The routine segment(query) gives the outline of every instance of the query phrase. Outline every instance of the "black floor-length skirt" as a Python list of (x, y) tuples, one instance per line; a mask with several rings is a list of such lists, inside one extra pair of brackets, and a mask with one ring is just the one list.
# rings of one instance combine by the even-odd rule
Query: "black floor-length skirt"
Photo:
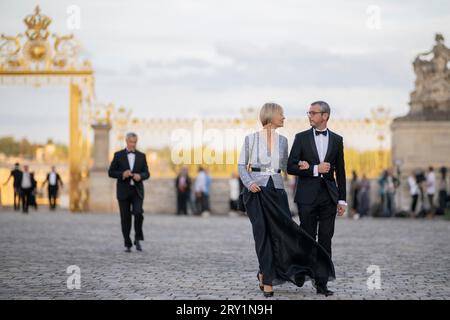
[(244, 195), (244, 201), (247, 213), (252, 225), (256, 252), (259, 264), (259, 270), (263, 275), (264, 284), (271, 285), (277, 285), (288, 281), (300, 286), (306, 281), (313, 279), (326, 279), (330, 281), (335, 279), (334, 266), (330, 257), (323, 247), (301, 228), (292, 218), (288, 203), (287, 192), (283, 189), (276, 189), (271, 177), (266, 187), (261, 187), (261, 192), (253, 193), (247, 190)]

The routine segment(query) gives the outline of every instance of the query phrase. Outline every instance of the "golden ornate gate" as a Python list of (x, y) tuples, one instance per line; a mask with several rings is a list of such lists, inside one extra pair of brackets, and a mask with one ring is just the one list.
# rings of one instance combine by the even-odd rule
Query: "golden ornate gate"
[[(52, 85), (68, 85), (70, 99), (69, 104), (70, 130), (69, 161), (70, 178), (69, 201), (71, 211), (86, 211), (89, 197), (88, 182), (91, 157), (89, 137), (90, 129), (90, 121), (92, 114), (92, 107), (94, 100), (94, 80), (92, 67), (89, 61), (80, 62), (79, 55), (80, 45), (73, 35), (59, 36), (55, 34), (50, 35), (48, 28), (52, 20), (41, 13), (37, 6), (34, 13), (25, 17), (24, 22), (27, 27), (24, 35), (11, 36), (1, 35), (0, 40), (0, 85), (31, 85), (36, 87)], [(22, 45), (21, 38), (25, 38)]]

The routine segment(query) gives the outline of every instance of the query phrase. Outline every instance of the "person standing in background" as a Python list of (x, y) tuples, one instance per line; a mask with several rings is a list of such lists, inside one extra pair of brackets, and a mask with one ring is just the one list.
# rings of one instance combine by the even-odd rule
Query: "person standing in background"
[(434, 196), (436, 192), (436, 177), (434, 171), (434, 169), (431, 165), (428, 170), (428, 172), (426, 176), (426, 189), (429, 206), (428, 216), (433, 217), (434, 215), (435, 210), (434, 203)]
[(395, 215), (396, 210), (395, 197), (395, 193), (399, 183), (397, 178), (394, 176), (392, 168), (390, 168), (387, 172), (384, 191), (385, 191), (385, 205), (384, 210), (385, 216), (390, 217), (394, 217)]
[(57, 200), (59, 187), (63, 188), (63, 184), (62, 180), (60, 176), (56, 171), (55, 166), (51, 166), (51, 172), (47, 174), (46, 178), (42, 185), (42, 189), (47, 183), (48, 185), (48, 195), (50, 211), (56, 209)]
[(351, 217), (359, 218), (358, 208), (359, 206), (359, 183), (357, 174), (355, 170), (353, 170), (352, 173), (352, 178), (350, 183), (351, 201), (351, 210), (350, 208)]
[(210, 216), (210, 194), (212, 182), (212, 179), (207, 170), (205, 170), (205, 176), (206, 180), (204, 196), (203, 200), (204, 202), (204, 207), (205, 209), (203, 213), (203, 216), (208, 217), (206, 216)]
[(203, 167), (200, 166), (198, 169), (198, 174), (195, 180), (194, 189), (195, 193), (196, 211), (197, 215), (199, 215), (206, 211), (205, 202), (205, 196), (207, 185), (206, 187), (207, 181), (206, 174)]
[(416, 173), (413, 172), (409, 175), (408, 180), (409, 190), (411, 198), (411, 205), (410, 209), (411, 213), (412, 216), (416, 216), (415, 215), (419, 194), (419, 187), (416, 180)]
[(236, 173), (232, 173), (231, 177), (229, 180), (230, 200), (229, 202), (230, 206), (230, 210), (229, 215), (232, 216), (237, 215), (238, 207), (238, 202), (240, 191), (240, 180), (237, 174)]
[(36, 188), (36, 180), (34, 179), (34, 175), (31, 171), (30, 173), (28, 165), (24, 165), (24, 170), (21, 176), (21, 180), (20, 185), (21, 189), (22, 207), (22, 212), (26, 214), (27, 212), (28, 214), (28, 209), (32, 202), (31, 196), (32, 198), (33, 194), (33, 193)]
[(388, 175), (387, 170), (383, 170), (381, 174), (378, 179), (378, 184), (379, 186), (378, 191), (380, 202), (380, 206), (377, 211), (377, 215), (382, 216), (384, 215), (385, 207), (385, 203), (386, 201), (385, 196), (385, 192), (387, 177)]
[(367, 217), (370, 209), (370, 191), (371, 187), (370, 184), (370, 180), (366, 178), (368, 177), (364, 173), (363, 176), (360, 182), (359, 189), (359, 193), (358, 208), (357, 210), (359, 214), (359, 217)]
[(14, 199), (14, 210), (20, 210), (21, 200), (21, 186), (22, 172), (20, 169), (20, 165), (19, 163), (15, 163), (14, 169), (10, 172), (10, 174), (8, 178), (4, 184), (4, 186), (7, 185), (11, 177), (13, 178)]
[(187, 215), (187, 202), (188, 204), (191, 188), (191, 180), (188, 174), (187, 168), (182, 168), (180, 172), (175, 181), (176, 192), (177, 196), (177, 216), (182, 214)]
[(447, 168), (446, 167), (442, 167), (440, 168), (441, 178), (439, 184), (439, 214), (441, 215), (445, 214), (445, 210), (447, 206), (448, 190), (447, 172)]

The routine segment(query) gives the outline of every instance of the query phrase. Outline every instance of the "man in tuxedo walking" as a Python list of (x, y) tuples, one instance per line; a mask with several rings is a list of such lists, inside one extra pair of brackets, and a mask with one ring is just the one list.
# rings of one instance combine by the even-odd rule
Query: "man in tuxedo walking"
[[(24, 170), (21, 175), (21, 182), (20, 184), (22, 204), (22, 212), (24, 213), (28, 213), (29, 206), (34, 204), (33, 203), (33, 199), (32, 198), (34, 193), (36, 189), (37, 183), (34, 177), (34, 173), (29, 171), (29, 166), (25, 164), (24, 169)], [(38, 204), (34, 203), (36, 209), (37, 209), (37, 205)]]
[(14, 199), (14, 210), (20, 210), (21, 200), (21, 190), (22, 170), (21, 172), (19, 163), (15, 163), (14, 169), (11, 172), (8, 178), (4, 184), (5, 185), (7, 185), (11, 177), (13, 178)]
[[(326, 128), (331, 112), (329, 105), (323, 101), (316, 101), (311, 104), (307, 113), (312, 129), (297, 133), (289, 156), (287, 173), (298, 176), (298, 181), (294, 198), (297, 205), (302, 228), (315, 239), (318, 235), (318, 241), (325, 249), (331, 257), (331, 244), (334, 231), (336, 214), (341, 217), (346, 209), (346, 177), (345, 172), (343, 138)], [(332, 291), (327, 288), (328, 278), (315, 278), (315, 283), (317, 294), (332, 295)]]
[(42, 189), (47, 183), (48, 185), (48, 194), (49, 204), (50, 210), (55, 210), (56, 208), (58, 193), (59, 187), (63, 188), (63, 184), (64, 185), (60, 176), (56, 171), (55, 165), (51, 167), (51, 172), (48, 173), (45, 180), (42, 184)]
[(108, 172), (109, 177), (117, 179), (117, 198), (120, 211), (122, 232), (124, 239), (124, 244), (126, 248), (126, 252), (131, 252), (132, 242), (130, 236), (132, 220), (132, 214), (134, 217), (134, 223), (135, 239), (134, 243), (137, 251), (143, 251), (140, 242), (144, 240), (143, 230), (142, 229), (144, 217), (143, 216), (143, 210), (144, 190), (143, 181), (149, 179), (150, 175), (145, 154), (136, 150), (137, 139), (137, 135), (131, 132), (126, 135), (126, 148), (115, 153)]

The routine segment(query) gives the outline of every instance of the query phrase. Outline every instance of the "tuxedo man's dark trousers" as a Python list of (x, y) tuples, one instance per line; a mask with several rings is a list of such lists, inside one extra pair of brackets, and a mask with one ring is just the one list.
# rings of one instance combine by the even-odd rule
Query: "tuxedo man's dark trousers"
[(131, 229), (132, 223), (132, 214), (134, 217), (134, 222), (135, 240), (144, 240), (143, 231), (142, 229), (144, 217), (143, 214), (143, 200), (138, 194), (136, 187), (130, 185), (129, 188), (128, 197), (124, 200), (119, 200), (119, 206), (121, 218), (121, 224), (122, 232), (124, 239), (124, 245), (127, 247), (132, 247), (132, 242), (130, 236)]
[[(297, 203), (299, 214), (300, 223), (301, 227), (319, 243), (328, 253), (331, 259), (332, 253), (331, 246), (335, 225), (335, 220), (337, 212), (337, 205), (335, 204), (330, 196), (324, 180), (321, 178), (321, 186), (314, 202), (310, 204), (305, 204)], [(315, 279), (317, 285), (326, 285), (328, 280), (328, 279), (317, 278), (319, 279)], [(312, 248), (304, 248), (308, 251)]]
[(58, 192), (58, 187), (56, 186), (49, 185), (48, 188), (48, 196), (50, 209), (55, 209), (56, 207), (57, 198)]
[(31, 203), (31, 200), (33, 189), (32, 187), (28, 188), (22, 188), (21, 193), (22, 191), (22, 210), (24, 213), (28, 212), (29, 207)]
[(178, 191), (177, 194), (177, 215), (178, 215), (182, 214), (187, 215), (187, 203), (190, 195), (189, 192), (182, 192)]
[(20, 210), (21, 202), (21, 192), (19, 187), (14, 187), (14, 210)]

